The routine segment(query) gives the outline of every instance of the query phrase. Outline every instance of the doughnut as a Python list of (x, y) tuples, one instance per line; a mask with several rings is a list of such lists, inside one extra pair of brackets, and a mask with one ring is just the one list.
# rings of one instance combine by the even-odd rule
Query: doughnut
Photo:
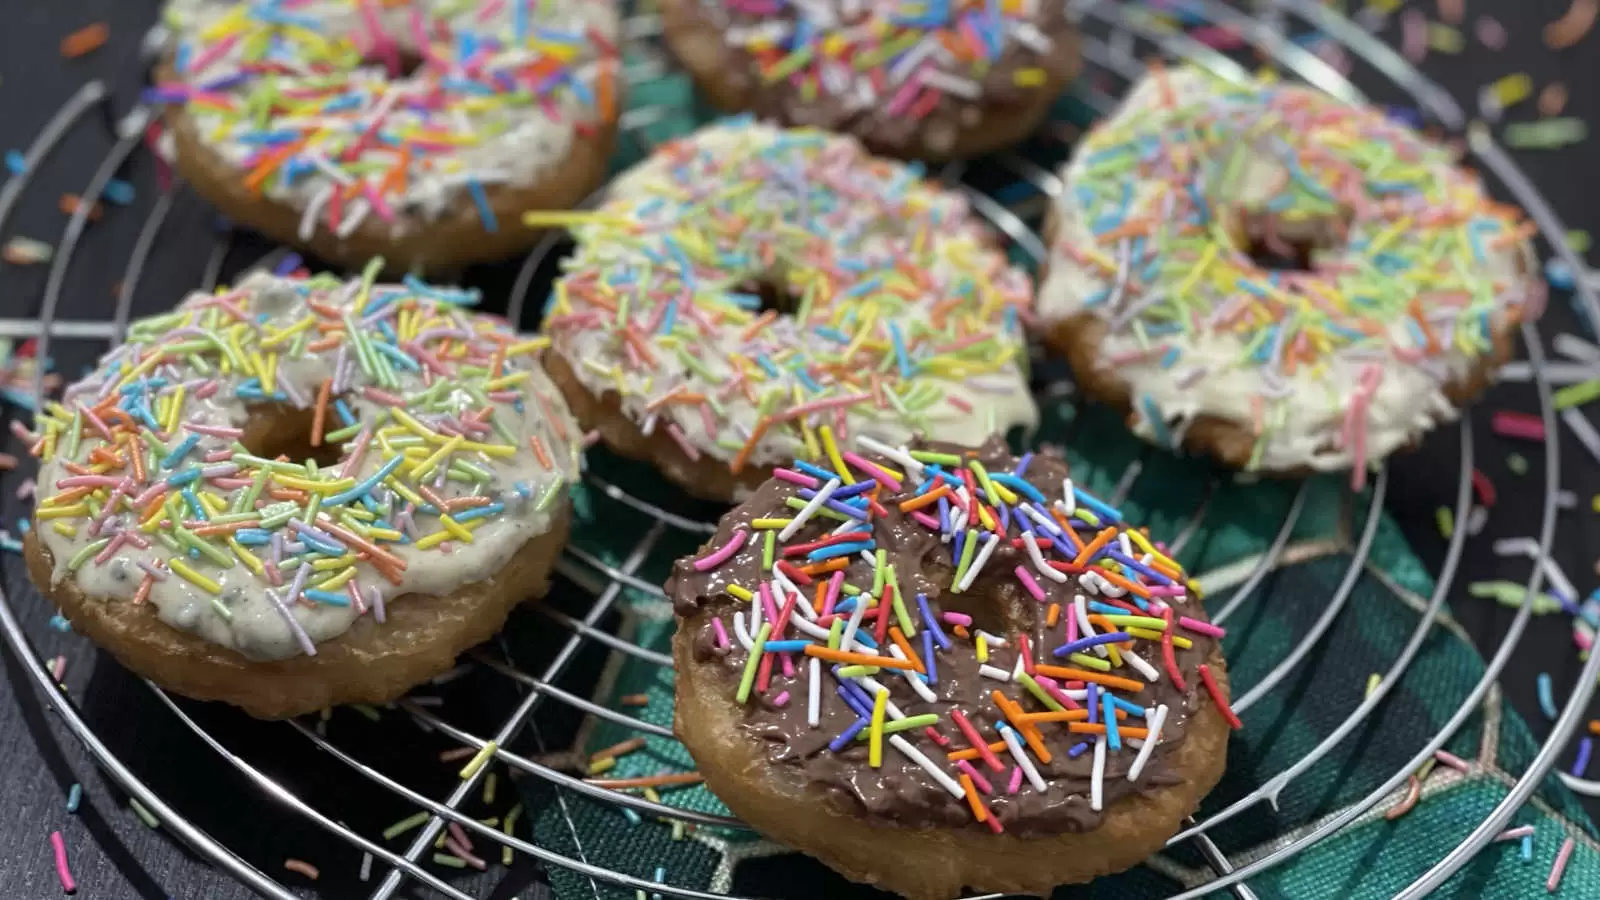
[(1038, 419), (1024, 373), (1026, 351), (1019, 319), (1032, 305), (1029, 276), (1009, 264), (963, 196), (918, 180), (917, 168), (870, 157), (852, 138), (741, 122), (715, 125), (667, 145), (613, 182), (598, 210), (567, 215), (577, 244), (553, 290), (544, 327), (554, 341), (545, 361), (581, 422), (622, 455), (649, 460), (690, 493), (714, 500), (736, 499), (761, 484), (770, 466), (798, 455), (814, 456), (824, 434), (844, 441), (859, 433), (899, 444), (915, 433), (969, 444)]
[(1064, 189), (1050, 211), (1048, 268), (1037, 306), (1050, 345), (1067, 357), (1085, 393), (1128, 413), (1132, 430), (1155, 443), (1210, 453), (1231, 467), (1288, 475), (1349, 469), (1358, 488), (1369, 466), (1410, 444), (1477, 395), (1511, 354), (1513, 329), (1543, 308), (1541, 285), (1530, 277), (1532, 224), (1488, 198), (1476, 176), (1456, 166), (1453, 154), (1372, 108), (1350, 105), (1310, 89), (1262, 80), (1232, 85), (1195, 68), (1156, 69), (1136, 86), (1119, 111), (1090, 132), (1064, 172)]
[(619, 91), (618, 22), (614, 4), (600, 0), (410, 0), (311, 0), (262, 3), (172, 0), (164, 17), (172, 34), (148, 98), (163, 105), (177, 171), (226, 216), (283, 243), (306, 248), (324, 261), (357, 271), (371, 258), (383, 256), (399, 273), (502, 259), (530, 246), (538, 235), (519, 221), (524, 211), (570, 208), (603, 182), (615, 133)]
[(172, 312), (133, 323), (126, 342), (40, 413), (30, 447), (40, 460), (38, 502), (24, 548), (31, 575), (72, 624), (138, 674), (187, 697), (228, 702), (259, 718), (285, 718), (351, 702), (382, 703), (453, 666), (457, 653), (492, 636), (515, 604), (544, 590), (553, 559), (566, 540), (570, 487), (578, 476), (577, 424), (535, 358), (548, 339), (519, 337), (500, 321), (467, 312), (477, 294), (421, 283), (375, 285), (376, 262), (360, 280), (251, 276), (234, 288), (190, 295)]
[(856, 454), (839, 463), (793, 461), (726, 517), (700, 553), (676, 563), (666, 590), (680, 619), (674, 641), (676, 730), (708, 787), (750, 827), (817, 858), (845, 876), (919, 900), (947, 900), (968, 891), (1049, 895), (1054, 887), (1126, 869), (1159, 850), (1222, 775), (1232, 714), (1219, 638), (1180, 567), (1117, 510), (1074, 484), (1061, 457), (1045, 453), (1014, 456), (997, 436), (975, 449), (918, 440), (893, 447), (861, 436)]
[(968, 0), (910, 7), (897, 2), (796, 2), (777, 0), (661, 0), (665, 44), (711, 103), (726, 112), (747, 112), (791, 126), (808, 126), (854, 135), (875, 153), (940, 162), (975, 156), (1012, 146), (1034, 131), (1065, 84), (1080, 71), (1076, 32), (1067, 22), (1065, 4), (1033, 1), (1001, 4)]

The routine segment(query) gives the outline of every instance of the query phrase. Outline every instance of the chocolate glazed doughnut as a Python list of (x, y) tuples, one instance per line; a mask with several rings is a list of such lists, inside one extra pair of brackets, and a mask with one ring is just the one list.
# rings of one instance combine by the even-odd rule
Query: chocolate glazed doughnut
[(727, 112), (746, 112), (790, 126), (810, 126), (854, 135), (875, 153), (937, 161), (977, 156), (1018, 143), (1034, 130), (1059, 92), (1080, 69), (1076, 32), (1069, 26), (1062, 3), (1025, 4), (1027, 10), (990, 13), (991, 5), (963, 2), (918, 16), (902, 15), (893, 3), (780, 3), (759, 11), (727, 0), (663, 0), (661, 5), (666, 43), (714, 105)]
[(1158, 850), (1222, 775), (1231, 713), (1219, 638), (1179, 567), (1116, 510), (1073, 485), (1063, 459), (1042, 453), (1014, 457), (998, 437), (975, 449), (917, 441), (908, 449), (861, 438), (851, 455), (826, 446), (831, 464), (783, 467), (744, 504), (726, 515), (700, 555), (679, 561), (666, 588), (681, 619), (675, 642), (677, 734), (693, 755), (707, 786), (754, 829), (822, 860), (843, 875), (920, 900), (944, 900), (968, 890), (1046, 894), (1055, 886), (1126, 869)]

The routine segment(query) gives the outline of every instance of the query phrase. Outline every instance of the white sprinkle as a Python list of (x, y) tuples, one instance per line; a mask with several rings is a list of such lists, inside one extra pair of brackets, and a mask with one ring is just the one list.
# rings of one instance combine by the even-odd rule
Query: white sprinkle
[[(888, 689), (871, 676), (863, 675), (856, 678), (869, 695), (874, 696), (880, 691), (887, 693)], [(890, 699), (886, 703), (886, 714), (888, 718), (897, 720), (906, 718), (906, 714)]]
[(841, 486), (841, 481), (836, 478), (830, 480), (814, 494), (812, 498), (793, 519), (790, 523), (781, 530), (778, 535), (778, 541), (788, 541), (823, 505), (835, 490)]
[(1064, 533), (1061, 527), (1053, 520), (1039, 512), (1031, 505), (1023, 505), (1016, 508), (1049, 534), (1058, 536)]
[(997, 668), (991, 665), (985, 664), (980, 666), (979, 671), (980, 675), (996, 680), (1009, 683), (1012, 679), (1010, 673), (1005, 670)]
[(1000, 539), (1000, 535), (994, 531), (990, 536), (969, 566), (967, 571), (956, 589), (957, 593), (967, 590), (988, 560), (993, 552)]
[(1076, 509), (1076, 501), (1072, 482), (1070, 478), (1064, 478), (1062, 483), (1063, 499), (1059, 505), (1063, 513), (1068, 517), (1072, 516)]
[[(1087, 610), (1087, 601), (1083, 594), (1074, 594), (1074, 613), (1077, 618), (1080, 632), (1078, 637), (1081, 639), (1097, 635), (1088, 619)], [(1105, 645), (1094, 645), (1094, 649), (1100, 657), (1106, 656)]]
[[(807, 619), (791, 617), (790, 624), (802, 633), (812, 638), (825, 642), (829, 635), (827, 630)], [(797, 609), (807, 605), (802, 603), (797, 603)]]
[(1121, 658), (1140, 673), (1147, 681), (1153, 683), (1159, 681), (1159, 672), (1148, 662), (1133, 652), (1125, 652), (1121, 654)]
[(992, 634), (981, 629), (977, 629), (976, 633), (982, 636), (990, 649), (1002, 649), (1008, 647), (1008, 642), (1003, 638)]
[[(902, 669), (897, 672), (902, 676), (923, 701), (930, 703), (937, 703), (939, 698), (927, 685), (922, 679), (921, 675), (912, 669)], [(891, 645), (888, 649), (891, 656), (897, 659), (905, 660), (907, 658), (898, 646)]]
[(894, 448), (880, 442), (866, 435), (857, 435), (856, 440), (857, 445), (864, 449), (870, 450), (890, 459), (899, 464), (907, 474), (914, 477), (919, 484), (922, 479), (923, 464), (911, 457), (905, 447)]
[(1132, 547), (1130, 538), (1127, 532), (1124, 531), (1119, 534), (1119, 543), (1122, 553), (1129, 558), (1135, 558), (1135, 553)]
[(1022, 538), (1032, 561), (1039, 573), (1059, 583), (1065, 583), (1068, 579), (1067, 574), (1050, 567), (1043, 558), (1034, 535), (1024, 531)]
[(981, 95), (981, 86), (974, 80), (931, 69), (923, 69), (918, 76), (923, 84), (966, 99), (975, 99)]
[(1146, 725), (1148, 734), (1126, 776), (1130, 782), (1136, 781), (1141, 773), (1143, 768), (1159, 742), (1161, 731), (1168, 713), (1168, 706), (1162, 703), (1151, 713), (1147, 711), (1147, 721)]
[(1600, 347), (1586, 341), (1568, 333), (1560, 333), (1553, 338), (1552, 346), (1555, 351), (1570, 358), (1590, 362), (1600, 363)]
[(1105, 735), (1097, 736), (1094, 748), (1093, 767), (1091, 779), (1091, 810), (1100, 811), (1103, 807), (1103, 788), (1107, 741)]
[(749, 623), (750, 627), (749, 632), (752, 636), (759, 631), (764, 619), (764, 613), (763, 606), (760, 600), (759, 592), (753, 593), (750, 601), (751, 611)]
[(367, 883), (370, 879), (371, 870), (373, 862), (373, 856), (369, 853), (364, 853), (359, 873), (359, 880)]
[(821, 683), (820, 670), (820, 659), (814, 656), (809, 659), (809, 678), (807, 714), (807, 720), (809, 727), (814, 729), (820, 727), (820, 687)]
[(864, 616), (871, 597), (866, 592), (856, 596), (856, 604), (842, 634), (840, 646), (848, 652), (851, 648), (857, 631)]
[(297, 234), (300, 241), (310, 241), (314, 234), (317, 218), (323, 206), (327, 203), (335, 189), (334, 184), (325, 186), (315, 194), (307, 205), (300, 219)]
[(802, 605), (804, 595), (799, 589), (777, 566), (776, 561), (771, 571), (771, 578), (775, 583), (777, 589), (774, 593), (774, 602), (780, 609), (784, 599), (791, 594), (801, 594), (802, 601), (797, 601), (797, 605)]
[(747, 651), (751, 649), (753, 642), (752, 638), (745, 624), (744, 616), (742, 611), (736, 611), (733, 618), (734, 628), (736, 638), (743, 648)]
[(949, 792), (953, 797), (960, 798), (964, 796), (964, 792), (959, 783), (942, 770), (936, 767), (934, 763), (899, 734), (889, 735), (889, 742), (903, 754), (925, 770)]
[(364, 198), (358, 198), (348, 206), (346, 216), (335, 231), (336, 236), (342, 239), (346, 238), (360, 226), (371, 210), (371, 203)]
[(1047, 791), (1048, 787), (1033, 762), (1028, 756), (1014, 730), (1003, 724), (998, 728), (1007, 747), (1028, 780), (1035, 789), (1041, 792)]
[(1470, 537), (1479, 535), (1487, 522), (1488, 512), (1486, 508), (1480, 505), (1474, 505), (1469, 515), (1467, 525), (1467, 532)]

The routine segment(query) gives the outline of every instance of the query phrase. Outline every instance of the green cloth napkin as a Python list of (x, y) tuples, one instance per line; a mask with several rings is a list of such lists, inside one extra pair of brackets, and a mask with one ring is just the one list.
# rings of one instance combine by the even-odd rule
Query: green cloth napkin
[[(1347, 718), (1363, 697), (1370, 674), (1386, 671), (1414, 630), (1434, 581), (1385, 514), (1346, 606), (1312, 652), (1265, 698), (1246, 712), (1229, 748), (1226, 777), (1201, 808), (1201, 820), (1299, 761)], [(1424, 781), (1423, 799), (1395, 822), (1382, 816), (1404, 791), (1288, 863), (1248, 880), (1260, 898), (1384, 898), (1404, 887), (1457, 844), (1502, 797), (1538, 749), (1526, 725), (1504, 704), (1496, 687), (1446, 748), (1471, 764), (1468, 773), (1437, 765)], [(845, 882), (820, 864), (742, 831), (684, 827), (626, 816), (618, 808), (532, 778), (520, 781), (535, 843), (575, 859), (671, 884), (748, 896), (853, 898), (884, 895)], [(1483, 672), (1482, 660), (1446, 608), (1397, 687), (1357, 730), (1283, 790), (1275, 806), (1263, 802), (1209, 832), (1236, 867), (1269, 853), (1365, 796), (1403, 765), (1454, 713)], [(1225, 646), (1236, 697), (1261, 680), (1302, 640), (1345, 578), (1364, 525), (1370, 493), (1353, 498), (1337, 478), (1311, 481), (1304, 507), (1278, 565), (1231, 616)], [(1219, 474), (1201, 461), (1183, 460), (1144, 446), (1105, 410), (1078, 409), (1063, 388), (1041, 390), (1044, 423), (1037, 440), (1066, 444), (1076, 480), (1110, 496), (1132, 462), (1144, 467), (1121, 508), (1169, 542), (1189, 523)], [(1530, 897), (1539, 895), (1563, 839), (1577, 839), (1559, 896), (1600, 897), (1600, 846), (1576, 798), (1551, 778), (1512, 823), (1536, 825), (1527, 860), (1518, 841), (1492, 845), (1440, 890), (1438, 897)], [(1296, 484), (1238, 484), (1225, 475), (1215, 484), (1205, 516), (1178, 556), (1207, 592), (1207, 608), (1218, 611), (1267, 551), (1295, 498)], [(575, 662), (576, 680), (600, 704), (619, 709), (618, 697), (645, 694), (649, 704), (624, 710), (649, 722), (672, 725), (672, 671), (624, 654), (593, 649)], [(619, 569), (655, 520), (601, 491), (586, 487), (577, 496), (574, 547)], [(1127, 873), (1056, 891), (1055, 897), (1160, 898), (1202, 883), (1213, 873), (1187, 843)], [(691, 91), (679, 75), (634, 89), (632, 115), (652, 145), (694, 127)], [(625, 586), (607, 623), (641, 647), (667, 653), (675, 626), (669, 604), (657, 594)], [(687, 500), (661, 484), (647, 466), (619, 461), (596, 449), (590, 470), (637, 496), (686, 515), (713, 520), (719, 510)], [(675, 740), (651, 737), (607, 774), (621, 777), (690, 770), (694, 764)], [(662, 584), (673, 560), (695, 550), (703, 536), (667, 526), (633, 574), (650, 585)], [(559, 899), (631, 897), (634, 892), (551, 866), (549, 879)], [(592, 719), (576, 724), (576, 749), (589, 753), (636, 735), (613, 723)], [(727, 814), (701, 785), (663, 792), (664, 802), (681, 808)], [(976, 173), (969, 176), (1022, 210), (1038, 196)], [(617, 167), (633, 162), (644, 148), (624, 140)], [(581, 614), (593, 596), (568, 589), (573, 614)], [(1060, 161), (1060, 147), (1032, 154), (1044, 165)], [(1046, 365), (1039, 384), (1059, 384), (1060, 371)]]

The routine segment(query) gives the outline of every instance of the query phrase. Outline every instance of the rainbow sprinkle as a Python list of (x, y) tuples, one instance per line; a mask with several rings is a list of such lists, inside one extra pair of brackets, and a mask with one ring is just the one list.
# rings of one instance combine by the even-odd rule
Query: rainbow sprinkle
[[(872, 781), (904, 779), (891, 795), (917, 790), (949, 793), (948, 801), (914, 801), (915, 814), (940, 823), (971, 822), (999, 833), (1008, 825), (1035, 828), (1073, 795), (1097, 812), (1130, 790), (1155, 789), (1139, 780), (1184, 734), (1190, 717), (1208, 701), (1238, 727), (1222, 688), (1203, 663), (1225, 631), (1207, 622), (1181, 567), (1115, 509), (1072, 483), (1061, 460), (1047, 456), (1014, 458), (996, 437), (978, 451), (922, 442), (896, 447), (858, 437), (859, 463), (833, 467), (796, 460), (724, 521), (702, 555), (679, 562), (668, 590), (683, 615), (710, 604), (693, 639), (717, 656), (765, 738), (784, 733), (777, 764), (801, 764), (813, 779), (833, 777), (809, 762), (812, 746), (885, 773)], [(780, 529), (776, 562), (765, 567), (745, 534)], [(835, 787), (857, 795), (870, 816), (894, 799), (863, 796), (848, 766)], [(774, 699), (780, 694), (809, 695), (803, 718)], [(816, 497), (790, 518), (749, 518)], [(1046, 625), (1051, 603), (1066, 611)], [(979, 646), (987, 646), (987, 664), (973, 658)]]
[(1180, 444), (1189, 425), (1202, 415), (1223, 418), (1254, 436), (1248, 469), (1351, 469), (1359, 489), (1368, 465), (1413, 440), (1437, 420), (1455, 415), (1447, 390), (1495, 352), (1493, 339), (1544, 303), (1527, 243), (1535, 225), (1488, 199), (1475, 176), (1457, 168), (1449, 152), (1373, 109), (1347, 105), (1307, 88), (1257, 81), (1237, 86), (1190, 67), (1168, 72), (1158, 67), (1136, 87), (1122, 111), (1089, 134), (1066, 173), (1051, 274), (1039, 297), (1040, 317), (1054, 324), (1086, 312), (1108, 325), (1098, 358), (1132, 387), (1136, 432), (1171, 447)]
[(404, 285), (375, 285), (376, 260), (362, 279), (252, 277), (238, 287), (189, 297), (174, 312), (133, 323), (127, 343), (107, 355), (93, 374), (68, 388), (60, 402), (47, 402), (26, 440), (42, 464), (33, 530), (55, 559), (57, 577), (72, 577), (88, 596), (155, 605), (165, 622), (258, 659), (307, 654), (369, 612), (381, 624), (388, 600), (410, 593), (444, 594), (495, 569), (529, 538), (548, 529), (577, 473), (577, 426), (533, 357), (548, 342), (520, 337), (498, 321), (464, 311), (477, 295), (408, 279)]
[[(179, 36), (168, 57), (167, 77), (147, 92), (147, 100), (181, 106), (192, 118), (198, 139), (236, 167), (247, 191), (294, 203), (301, 211), (300, 238), (309, 241), (318, 223), (341, 238), (375, 215), (391, 231), (416, 218), (433, 221), (462, 203), (487, 211), (484, 190), (531, 183), (565, 157), (575, 136), (588, 136), (617, 116), (619, 62), (613, 5), (569, 0), (467, 0), (453, 4), (377, 2), (373, 0), (262, 0), (228, 4), (183, 0), (168, 5), (167, 23)], [(486, 231), (496, 229), (491, 213), (481, 221)]]
[(860, 432), (899, 443), (915, 432), (969, 443), (1037, 417), (1022, 371), (1025, 353), (1018, 319), (1032, 303), (1029, 278), (1007, 263), (963, 198), (920, 181), (920, 168), (869, 157), (854, 140), (811, 130), (786, 130), (734, 120), (661, 147), (652, 158), (612, 183), (608, 201), (596, 212), (538, 215), (541, 224), (556, 216), (573, 227), (579, 246), (554, 288), (545, 322), (555, 350), (590, 392), (620, 394), (623, 412), (647, 434), (665, 430), (691, 461), (706, 455), (726, 462), (734, 473), (797, 456), (820, 457), (827, 431), (842, 441)]
[[(1044, 100), (1053, 95), (1076, 68), (1076, 58), (1065, 46), (1071, 33), (1063, 4), (1032, 0), (942, 0), (935, 2), (880, 0), (848, 4), (791, 2), (787, 0), (691, 0), (682, 4), (702, 19), (698, 26), (721, 35), (733, 58), (719, 61), (722, 77), (736, 88), (744, 86), (753, 112), (785, 121), (854, 134), (871, 146), (892, 153), (949, 153), (958, 129), (982, 131), (987, 105), (1012, 110), (1031, 95)], [(928, 131), (920, 126), (935, 118), (953, 127)]]

